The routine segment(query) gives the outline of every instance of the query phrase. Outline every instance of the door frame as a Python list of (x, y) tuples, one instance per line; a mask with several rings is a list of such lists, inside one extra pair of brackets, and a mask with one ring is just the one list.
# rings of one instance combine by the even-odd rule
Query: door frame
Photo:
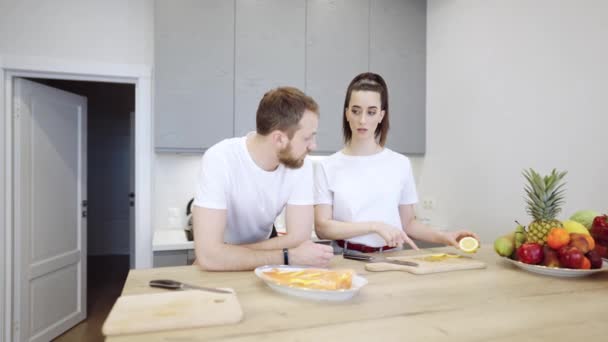
[(135, 225), (135, 263), (134, 268), (152, 268), (152, 209), (153, 140), (152, 83), (152, 68), (147, 65), (97, 63), (83, 61), (24, 56), (0, 55), (0, 132), (4, 133), (5, 138), (0, 140), (0, 193), (5, 194), (0, 200), (0, 242), (0, 255), (5, 261), (0, 263), (0, 340), (12, 341), (13, 317), (12, 296), (18, 294), (19, 288), (13, 289), (13, 279), (19, 279), (19, 270), (13, 268), (14, 222), (13, 202), (14, 194), (12, 168), (14, 143), (12, 130), (13, 124), (12, 115), (13, 77), (28, 77), (82, 81), (127, 83), (135, 85)]

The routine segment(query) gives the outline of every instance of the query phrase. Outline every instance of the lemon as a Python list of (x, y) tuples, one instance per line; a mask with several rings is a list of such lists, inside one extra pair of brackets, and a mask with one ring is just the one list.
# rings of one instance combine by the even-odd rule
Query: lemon
[(475, 238), (471, 237), (463, 237), (459, 242), (459, 246), (461, 250), (467, 253), (475, 253), (479, 247), (479, 243)]

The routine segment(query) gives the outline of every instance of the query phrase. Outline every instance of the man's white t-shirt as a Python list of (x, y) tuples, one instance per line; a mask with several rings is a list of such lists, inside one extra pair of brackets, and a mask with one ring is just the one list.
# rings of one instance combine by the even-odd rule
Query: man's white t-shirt
[[(368, 156), (353, 156), (347, 155), (340, 151), (317, 163), (315, 170), (315, 204), (328, 204), (333, 206), (333, 220), (348, 222), (358, 222), (377, 221), (386, 223), (398, 229), (402, 229), (399, 211), (399, 205), (415, 204), (418, 200), (411, 165), (408, 158), (385, 147), (381, 152)], [(373, 233), (347, 239), (348, 241), (374, 247), (385, 246), (385, 242), (379, 234)]]
[(227, 224), (224, 235), (224, 242), (232, 244), (242, 244), (258, 242), (268, 238), (272, 230), (273, 222), (287, 204), (296, 205), (310, 205), (314, 204), (313, 187), (313, 171), (311, 162), (307, 159), (302, 167), (298, 169), (290, 169), (281, 164), (273, 171), (265, 171), (256, 164), (247, 150), (246, 137), (240, 137), (223, 140), (210, 148), (204, 154), (194, 202), (195, 206), (213, 209), (227, 209)]

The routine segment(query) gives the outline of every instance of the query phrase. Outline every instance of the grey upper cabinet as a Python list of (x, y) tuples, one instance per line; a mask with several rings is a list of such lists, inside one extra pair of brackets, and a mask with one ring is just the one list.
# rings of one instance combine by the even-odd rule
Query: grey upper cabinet
[(320, 107), (320, 120), (317, 138), (317, 153), (331, 153), (343, 148), (342, 122), (344, 102), (347, 87), (349, 83), (357, 74), (367, 71), (369, 67), (369, 0), (343, 0), (339, 1), (309, 0), (307, 9), (306, 54), (306, 92), (315, 99)]
[(304, 90), (305, 80), (305, 21), (306, 13), (305, 0), (276, 0), (258, 1), (236, 0), (235, 83), (235, 135), (240, 136), (255, 129), (255, 123), (256, 111), (260, 100), (266, 91), (279, 86), (292, 86)]
[(155, 4), (155, 144), (157, 151), (201, 151), (219, 141), (233, 135), (234, 117), (234, 2), (221, 0), (183, 0), (179, 1), (157, 0)]
[(321, 114), (317, 140), (319, 153), (333, 153), (343, 147), (342, 129), (343, 103), (347, 86), (354, 76), (365, 71), (377, 72), (385, 78), (389, 86), (391, 127), (387, 145), (401, 153), (420, 154), (425, 152), (426, 54), (426, 0), (179, 0), (155, 0), (155, 145), (157, 151), (184, 151), (201, 152), (223, 139), (244, 134), (255, 129), (256, 110), (264, 93), (278, 86), (293, 86), (304, 90), (319, 103)]
[(389, 89), (389, 99), (390, 129), (387, 142), (387, 146), (396, 151), (408, 154), (421, 154), (425, 153), (426, 125), (425, 115), (426, 101), (426, 0), (371, 0), (370, 51), (370, 71), (380, 73), (385, 79)]

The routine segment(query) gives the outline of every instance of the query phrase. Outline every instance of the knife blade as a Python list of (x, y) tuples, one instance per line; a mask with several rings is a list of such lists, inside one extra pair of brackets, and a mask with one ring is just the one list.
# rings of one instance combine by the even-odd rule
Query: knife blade
[(209, 292), (229, 294), (232, 293), (231, 291), (215, 288), (206, 287), (188, 284), (173, 280), (163, 279), (158, 279), (149, 281), (149, 286), (154, 287), (175, 290), (195, 289)]
[(367, 255), (362, 254), (344, 253), (342, 258), (348, 259), (367, 262), (374, 263), (387, 263), (407, 266), (418, 267), (419, 265), (418, 263), (410, 261), (398, 260), (389, 259), (380, 257), (375, 257)]

